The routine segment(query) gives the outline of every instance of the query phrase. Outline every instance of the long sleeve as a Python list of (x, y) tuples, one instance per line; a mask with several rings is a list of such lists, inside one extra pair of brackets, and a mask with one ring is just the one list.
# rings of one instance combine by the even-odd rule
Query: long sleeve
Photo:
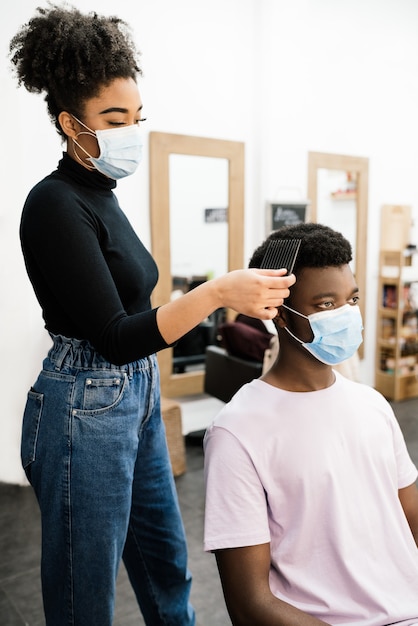
[(158, 278), (158, 271), (151, 256), (137, 236), (119, 206), (112, 189), (115, 183), (100, 174), (89, 172), (64, 155), (58, 170), (36, 185), (29, 195), (23, 210), (20, 234), (27, 271), (42, 309), (46, 328), (51, 333), (88, 340), (105, 358), (116, 364), (126, 363), (146, 356), (167, 346), (158, 329), (155, 310), (151, 309), (150, 296)]

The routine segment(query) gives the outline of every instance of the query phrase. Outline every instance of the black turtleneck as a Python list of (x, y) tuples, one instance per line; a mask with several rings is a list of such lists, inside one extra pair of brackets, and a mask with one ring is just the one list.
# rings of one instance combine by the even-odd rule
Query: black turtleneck
[(155, 309), (151, 309), (150, 296), (158, 278), (158, 271), (154, 261), (137, 236), (120, 207), (113, 191), (117, 183), (95, 171), (89, 171), (64, 153), (57, 170), (38, 183), (30, 192), (23, 208), (20, 232), (22, 248), (28, 274), (41, 307), (47, 330), (70, 338), (87, 339), (106, 359), (115, 364), (124, 364), (149, 355), (167, 346), (157, 327)]

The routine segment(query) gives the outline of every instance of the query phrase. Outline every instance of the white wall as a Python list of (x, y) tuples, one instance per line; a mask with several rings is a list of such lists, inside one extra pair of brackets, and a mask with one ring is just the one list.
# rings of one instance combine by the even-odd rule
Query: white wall
[[(373, 383), (379, 209), (382, 203), (406, 203), (417, 209), (418, 127), (416, 116), (418, 109), (418, 3), (414, 0), (202, 0), (143, 0), (139, 5), (128, 0), (95, 2), (76, 0), (72, 3), (84, 10), (95, 9), (104, 14), (117, 14), (132, 24), (141, 51), (144, 76), (139, 83), (148, 120), (143, 131), (156, 130), (244, 141), (246, 145), (246, 220), (245, 261), (264, 236), (264, 213), (266, 201), (294, 195), (306, 196), (307, 152), (311, 150), (364, 156), (370, 159), (370, 202), (366, 353), (362, 371), (365, 382)], [(1, 283), (0, 372), (2, 403), (0, 417), (0, 481), (24, 483), (19, 457), (21, 417), (27, 390), (36, 375), (49, 340), (43, 328), (40, 312), (25, 274), (18, 239), (18, 226), (23, 200), (32, 185), (54, 168), (63, 148), (47, 116), (43, 98), (17, 89), (6, 62), (0, 64), (2, 91), (2, 146), (1, 163), (3, 199), (0, 209), (0, 279)], [(146, 245), (150, 242), (149, 223), (148, 164), (146, 159), (136, 175), (118, 184), (118, 195), (123, 207)], [(20, 25), (32, 16), (39, 0), (22, 0), (12, 4), (0, 26), (2, 60), (7, 56), (7, 43)]]
[(414, 0), (299, 0), (292, 2), (265, 0), (263, 17), (262, 84), (263, 104), (261, 129), (262, 141), (261, 189), (260, 202), (266, 197), (274, 199), (285, 188), (299, 189), (306, 195), (308, 150), (368, 157), (370, 161), (368, 251), (366, 307), (365, 359), (362, 363), (362, 379), (369, 384), (374, 384), (374, 373), (377, 272), (381, 204), (402, 203), (412, 205), (416, 219), (418, 194), (418, 40), (416, 36), (418, 23), (418, 3)]

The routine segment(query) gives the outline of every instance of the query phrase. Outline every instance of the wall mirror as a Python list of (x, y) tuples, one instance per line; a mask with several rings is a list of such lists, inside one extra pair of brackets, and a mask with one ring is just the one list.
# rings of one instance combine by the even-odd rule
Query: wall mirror
[[(154, 291), (152, 303), (154, 307), (162, 305), (199, 282), (243, 267), (244, 223), (244, 146), (242, 142), (158, 132), (150, 132), (150, 211), (152, 252), (159, 269), (159, 280)], [(202, 393), (204, 385), (204, 361), (186, 368), (179, 367), (172, 347), (158, 353), (162, 394), (171, 397)]]
[[(348, 156), (326, 153), (308, 152), (308, 197), (310, 201), (309, 221), (323, 223), (341, 232), (352, 243), (353, 253), (353, 259), (352, 268), (359, 286), (360, 298), (360, 307), (365, 325), (366, 313), (365, 309), (366, 293), (367, 235), (368, 211), (368, 159), (363, 157)], [(359, 349), (359, 357), (363, 358), (364, 349), (362, 344)]]

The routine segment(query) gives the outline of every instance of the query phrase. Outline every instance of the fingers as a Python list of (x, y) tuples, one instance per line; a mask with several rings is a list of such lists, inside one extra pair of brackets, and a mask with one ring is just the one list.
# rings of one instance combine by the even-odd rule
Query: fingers
[(290, 294), (289, 288), (295, 283), (296, 279), (294, 275), (287, 276), (285, 268), (277, 270), (251, 268), (244, 270), (236, 270), (213, 281), (217, 287), (218, 299), (222, 306), (229, 307), (240, 313), (266, 320), (273, 319), (277, 313), (277, 309)]
[(268, 284), (271, 288), (288, 288), (296, 282), (296, 278), (294, 274), (286, 276), (287, 270), (286, 268), (276, 270), (268, 269), (269, 270), (255, 269), (251, 270), (262, 276), (271, 277), (271, 279)]
[(251, 268), (251, 271), (255, 272), (262, 275), (269, 276), (283, 276), (287, 273), (287, 269), (285, 268), (271, 269)]
[(285, 275), (287, 271), (286, 269), (281, 269), (279, 270), (268, 270), (266, 275), (265, 270), (262, 270), (263, 276), (268, 277), (268, 281), (264, 279), (265, 286), (268, 287), (267, 300), (262, 308), (258, 312), (259, 319), (270, 320), (275, 318), (277, 314), (277, 308), (281, 306), (286, 298), (288, 298), (290, 294), (290, 288), (296, 281), (296, 277), (292, 274), (288, 276)]
[(283, 275), (274, 277), (269, 277), (268, 280), (264, 278), (264, 286), (268, 288), (267, 296), (268, 298), (267, 306), (271, 304), (275, 307), (282, 306), (284, 299), (288, 298), (290, 294), (290, 287), (296, 283), (296, 277), (292, 274), (288, 276)]

